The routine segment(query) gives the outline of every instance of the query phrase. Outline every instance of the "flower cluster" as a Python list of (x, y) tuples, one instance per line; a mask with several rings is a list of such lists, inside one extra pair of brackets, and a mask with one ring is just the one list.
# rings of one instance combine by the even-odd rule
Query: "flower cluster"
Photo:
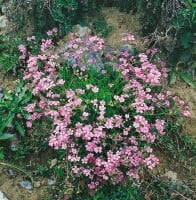
[[(67, 157), (65, 161), (71, 163), (71, 171), (75, 177), (86, 177), (87, 184), (90, 189), (95, 189), (103, 183), (110, 181), (114, 183), (119, 183), (128, 178), (139, 179), (139, 167), (146, 166), (151, 170), (158, 164), (159, 160), (153, 153), (151, 146), (154, 142), (165, 134), (166, 116), (172, 115), (172, 106), (176, 100), (184, 109), (184, 115), (188, 115), (188, 111), (184, 103), (177, 97), (172, 97), (170, 92), (160, 92), (161, 84), (167, 75), (165, 66), (161, 61), (156, 65), (150, 62), (149, 58), (146, 54), (142, 53), (134, 57), (127, 52), (118, 52), (115, 70), (108, 67), (104, 67), (104, 73), (97, 72), (98, 79), (92, 79), (89, 69), (89, 64), (84, 58), (84, 52), (94, 52), (102, 51), (104, 47), (104, 41), (96, 36), (84, 39), (80, 38), (72, 39), (68, 44), (69, 51), (65, 52), (65, 58), (69, 61), (74, 58), (74, 61), (70, 67), (66, 67), (72, 74), (73, 80), (71, 85), (69, 76), (61, 78), (62, 68), (59, 64), (57, 55), (47, 50), (52, 48), (52, 41), (47, 39), (42, 41), (40, 54), (36, 55), (29, 54), (26, 64), (26, 70), (24, 74), (24, 78), (35, 97), (35, 101), (25, 108), (30, 115), (27, 126), (31, 127), (34, 121), (43, 117), (49, 118), (53, 120), (53, 129), (49, 138), (49, 145), (56, 149), (65, 149)], [(136, 40), (132, 35), (126, 35), (125, 42)], [(21, 45), (21, 53), (25, 52)], [(47, 35), (52, 35), (49, 31)]]

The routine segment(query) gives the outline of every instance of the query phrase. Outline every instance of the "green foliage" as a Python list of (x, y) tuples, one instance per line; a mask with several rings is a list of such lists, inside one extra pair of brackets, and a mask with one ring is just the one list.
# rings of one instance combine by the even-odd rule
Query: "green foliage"
[(4, 159), (5, 156), (3, 147), (0, 147), (0, 160)]
[[(168, 157), (172, 158), (171, 161), (175, 163), (176, 161), (181, 162), (185, 162), (189, 156), (189, 158), (193, 158), (196, 152), (196, 148), (195, 144), (196, 140), (192, 137), (184, 133), (182, 133), (182, 129), (180, 120), (183, 120), (177, 115), (172, 118), (169, 118), (166, 127), (167, 135), (166, 133), (165, 137), (161, 138), (160, 141), (155, 144), (155, 145), (162, 153), (163, 151), (165, 155), (171, 155)], [(173, 124), (170, 123), (170, 121), (173, 121)]]
[(27, 117), (23, 111), (23, 109), (31, 99), (31, 93), (27, 90), (26, 86), (25, 88), (22, 83), (20, 83), (13, 92), (5, 94), (4, 98), (0, 99), (0, 116), (1, 114), (0, 123), (0, 134), (4, 133), (6, 131), (11, 131), (14, 129), (16, 129), (21, 136), (24, 136), (25, 132), (25, 129), (23, 123), (23, 118)]
[(104, 6), (116, 7), (119, 8), (120, 11), (124, 11), (129, 13), (131, 11), (135, 12), (137, 9), (137, 7), (139, 3), (142, 0), (137, 1), (133, 0), (125, 0), (127, 1), (123, 0), (103, 0), (102, 2)]
[(84, 1), (76, 0), (45, 0), (32, 0), (28, 1), (28, 3), (24, 0), (20, 0), (20, 3), (18, 2), (19, 0), (14, 0), (10, 9), (10, 13), (11, 13), (10, 17), (15, 21), (19, 28), (23, 28), (28, 25), (33, 26), (35, 32), (43, 33), (50, 29), (54, 27), (58, 28), (61, 34), (66, 33), (71, 30), (71, 27), (75, 24), (82, 22), (88, 12), (93, 12), (97, 11), (97, 7), (96, 0), (82, 0)]
[(14, 135), (18, 134), (18, 136), (23, 137), (25, 134), (25, 127), (23, 119), (27, 117), (24, 112), (23, 109), (31, 99), (31, 94), (23, 84), (21, 82), (12, 93), (5, 93), (4, 97), (0, 100), (0, 141), (2, 141), (14, 138)]
[(82, 194), (74, 196), (73, 199), (76, 200), (84, 200), (82, 199), (91, 200), (129, 200), (144, 200), (144, 199), (140, 194), (138, 186), (130, 183), (129, 184), (123, 185), (107, 185), (103, 187), (103, 188), (99, 190), (94, 194), (92, 196), (85, 194), (82, 195)]
[(95, 35), (98, 35), (102, 37), (107, 37), (111, 31), (112, 29), (112, 27), (108, 25), (104, 17), (100, 17), (100, 18), (93, 22), (93, 28), (92, 26), (93, 30), (93, 33), (94, 31)]
[(174, 84), (177, 80), (178, 77), (182, 79), (184, 81), (190, 86), (193, 88), (195, 88), (196, 84), (196, 82), (190, 74), (182, 72), (180, 73), (178, 73), (173, 70), (171, 70), (171, 72), (169, 74), (169, 83), (170, 85)]
[(14, 159), (17, 160), (24, 160), (28, 157), (32, 157), (30, 156), (36, 154), (39, 158), (39, 154), (41, 157), (41, 154), (47, 152), (45, 156), (45, 158), (51, 157), (51, 159), (53, 155), (50, 150), (48, 146), (48, 142), (47, 139), (52, 125), (51, 122), (45, 119), (44, 121), (44, 118), (42, 122), (42, 120), (37, 122), (35, 125), (36, 128), (32, 129), (34, 130), (29, 131), (29, 133), (31, 136), (30, 138), (29, 135), (26, 135), (19, 140), (17, 145), (17, 149), (14, 153)]
[[(176, 30), (176, 41), (177, 41), (172, 53), (170, 58), (169, 56), (169, 60), (173, 66), (178, 65), (178, 63), (183, 63), (183, 68), (179, 69), (185, 72), (190, 74), (195, 75), (196, 66), (194, 61), (196, 56), (195, 48), (195, 44), (194, 39), (195, 41), (196, 23), (196, 11), (193, 7), (186, 5), (188, 6), (184, 8), (179, 10), (175, 18), (173, 18), (172, 23)], [(183, 74), (180, 77), (190, 85), (193, 86), (193, 84), (191, 80), (191, 77)]]
[(18, 59), (19, 53), (17, 49), (19, 44), (21, 43), (21, 40), (16, 38), (11, 38), (8, 36), (0, 36), (0, 69), (2, 69), (3, 72), (6, 73), (12, 70), (15, 70), (18, 65)]

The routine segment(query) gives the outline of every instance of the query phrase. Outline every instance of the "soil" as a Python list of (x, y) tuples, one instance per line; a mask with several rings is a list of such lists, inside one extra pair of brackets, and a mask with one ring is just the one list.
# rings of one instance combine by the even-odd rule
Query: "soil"
[(1, 70), (0, 68), (0, 88), (1, 88), (6, 91), (10, 91), (14, 90), (15, 86), (16, 88), (17, 81), (15, 77), (12, 76), (14, 75), (9, 74), (5, 76)]
[[(125, 13), (119, 12), (119, 10), (114, 8), (103, 8), (102, 11), (103, 16), (104, 16), (109, 26), (110, 25), (112, 28), (112, 30), (108, 36), (105, 40), (106, 41), (106, 45), (111, 47), (115, 49), (115, 48), (120, 46), (122, 43), (122, 35), (125, 33), (129, 33), (134, 35), (139, 42), (141, 26), (139, 22), (139, 18), (137, 15), (133, 15)], [(138, 49), (141, 45), (142, 46), (141, 44), (137, 44)]]
[(170, 89), (172, 92), (176, 94), (184, 100), (187, 104), (190, 110), (190, 115), (186, 120), (183, 127), (183, 132), (190, 135), (192, 137), (196, 139), (196, 89), (194, 88), (192, 88), (185, 83), (183, 82), (177, 82), (177, 83), (173, 85)]
[[(140, 22), (139, 24), (138, 16), (133, 16), (129, 14), (119, 12), (117, 9), (111, 8), (104, 8), (102, 12), (106, 19), (108, 24), (112, 26), (112, 30), (106, 39), (106, 45), (110, 46), (114, 48), (120, 45), (121, 43), (122, 34), (128, 32), (134, 34), (139, 41), (140, 36), (139, 35), (141, 27)], [(22, 174), (18, 174), (14, 177), (10, 178), (4, 174), (4, 168), (0, 167), (0, 190), (4, 192), (10, 200), (36, 200), (47, 199), (47, 196), (49, 196), (49, 193), (47, 193), (47, 187), (43, 184), (41, 187), (30, 190), (25, 189), (19, 186), (19, 182), (24, 178)], [(195, 138), (196, 136), (196, 89), (191, 88), (186, 84), (182, 82), (178, 82), (178, 83), (169, 88), (172, 92), (180, 96), (188, 105), (190, 109), (191, 115), (186, 121), (183, 127), (183, 132)], [(160, 165), (156, 170), (163, 174), (172, 170), (175, 174), (176, 172), (179, 179), (182, 171), (183, 175), (184, 173), (183, 180), (186, 175), (186, 171), (183, 170), (183, 166), (171, 166), (170, 162), (166, 155), (161, 152), (156, 152), (160, 160)], [(0, 71), (0, 87), (6, 90), (13, 90), (16, 84), (16, 80), (11, 76), (3, 77)], [(189, 171), (187, 179), (191, 177), (194, 173), (191, 171)]]
[(42, 200), (46, 199), (47, 195), (48, 197), (49, 195), (47, 191), (47, 186), (45, 185), (40, 186), (40, 188), (34, 188), (31, 190), (26, 189), (21, 187), (19, 184), (21, 181), (26, 180), (24, 176), (23, 178), (23, 175), (13, 170), (13, 171), (15, 175), (11, 177), (10, 177), (5, 174), (5, 170), (8, 170), (8, 168), (4, 168), (0, 166), (0, 190), (5, 193), (9, 200)]

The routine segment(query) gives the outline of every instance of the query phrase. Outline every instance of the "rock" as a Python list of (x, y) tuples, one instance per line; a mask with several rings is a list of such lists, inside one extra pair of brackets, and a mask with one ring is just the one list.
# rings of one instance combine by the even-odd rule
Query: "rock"
[(89, 28), (85, 26), (86, 27), (82, 27), (82, 26), (78, 24), (74, 26), (73, 25), (72, 32), (76, 34), (75, 35), (79, 37), (83, 37), (87, 35), (90, 35), (92, 31), (91, 32), (91, 28), (90, 30)]
[(0, 200), (9, 200), (5, 194), (1, 191), (0, 192)]
[(8, 29), (9, 25), (9, 23), (8, 19), (6, 15), (2, 15), (1, 17), (0, 15), (0, 29), (3, 30), (4, 30)]
[[(92, 67), (99, 71), (99, 70), (103, 68), (104, 66), (102, 59), (102, 53), (100, 52), (84, 52), (82, 56), (85, 60), (87, 68), (88, 67)], [(76, 66), (81, 67), (83, 66), (83, 63), (77, 60), (72, 56), (68, 57), (65, 57), (66, 56), (62, 55), (61, 60), (63, 62), (64, 62), (68, 61), (70, 66), (78, 65)], [(62, 54), (64, 52), (72, 52), (69, 49), (67, 44), (65, 44), (64, 47), (59, 50), (60, 53)]]
[(55, 184), (57, 182), (55, 180), (49, 179), (48, 180), (48, 185), (50, 185), (50, 186)]
[(26, 189), (31, 190), (33, 188), (33, 184), (29, 181), (22, 181), (18, 184), (20, 184), (20, 186)]
[(163, 176), (164, 177), (168, 177), (169, 180), (170, 178), (173, 182), (177, 182), (177, 173), (172, 171), (170, 171), (166, 172)]
[[(92, 67), (98, 70), (102, 69), (104, 66), (102, 59), (101, 54), (97, 52), (89, 52), (91, 53), (87, 53), (85, 56), (86, 61), (87, 63), (87, 67)], [(92, 61), (92, 63), (90, 62), (88, 61)]]
[(10, 178), (14, 177), (16, 175), (13, 171), (12, 169), (6, 169), (4, 172), (7, 177)]
[(131, 55), (135, 55), (136, 54), (136, 50), (135, 47), (131, 46), (133, 45), (125, 44), (127, 45), (122, 45), (119, 47), (119, 51), (121, 52), (125, 52), (125, 51), (129, 53)]

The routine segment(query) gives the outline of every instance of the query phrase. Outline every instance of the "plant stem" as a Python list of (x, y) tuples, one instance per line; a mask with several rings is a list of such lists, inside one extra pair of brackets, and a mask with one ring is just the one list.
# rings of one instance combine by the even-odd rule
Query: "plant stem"
[(0, 166), (1, 165), (9, 167), (14, 168), (22, 172), (23, 173), (24, 173), (31, 181), (33, 185), (34, 181), (32, 175), (24, 169), (13, 164), (2, 162), (0, 162)]

